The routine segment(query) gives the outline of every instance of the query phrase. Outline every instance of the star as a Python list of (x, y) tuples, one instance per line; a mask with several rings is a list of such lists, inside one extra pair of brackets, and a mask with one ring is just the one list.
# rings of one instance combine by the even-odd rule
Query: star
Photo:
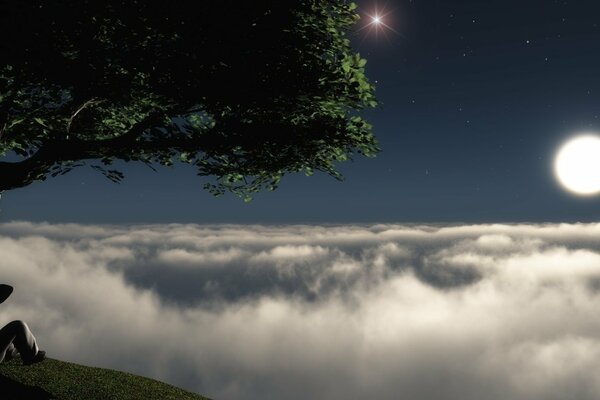
[(391, 10), (386, 10), (386, 6), (380, 9), (378, 5), (375, 5), (373, 10), (369, 12), (363, 12), (363, 15), (367, 17), (366, 22), (358, 31), (361, 31), (368, 28), (368, 33), (374, 33), (376, 37), (381, 33), (386, 34), (386, 31), (391, 31), (397, 34), (399, 34), (390, 24)]

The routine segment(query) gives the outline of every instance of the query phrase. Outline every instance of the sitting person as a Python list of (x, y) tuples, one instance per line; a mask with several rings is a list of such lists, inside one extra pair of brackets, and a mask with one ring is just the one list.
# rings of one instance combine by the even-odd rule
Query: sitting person
[[(28, 365), (43, 361), (46, 357), (44, 351), (39, 350), (35, 338), (26, 323), (21, 321), (13, 321), (0, 329), (0, 362), (11, 359), (20, 354), (22, 360), (24, 365)], [(8, 298), (14, 289), (8, 285), (0, 284), (0, 304)]]

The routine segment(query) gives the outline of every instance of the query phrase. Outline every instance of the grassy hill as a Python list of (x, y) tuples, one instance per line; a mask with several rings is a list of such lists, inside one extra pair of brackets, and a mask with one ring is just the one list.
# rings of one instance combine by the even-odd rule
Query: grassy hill
[(209, 400), (207, 398), (155, 380), (117, 371), (83, 366), (51, 359), (29, 366), (22, 366), (20, 359), (0, 364), (0, 400), (44, 400), (48, 399), (67, 400), (193, 400)]

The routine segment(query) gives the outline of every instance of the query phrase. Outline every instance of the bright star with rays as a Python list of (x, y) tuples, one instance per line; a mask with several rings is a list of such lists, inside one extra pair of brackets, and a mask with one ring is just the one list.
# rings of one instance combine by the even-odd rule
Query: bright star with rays
[(363, 14), (366, 18), (366, 23), (357, 31), (361, 31), (367, 29), (369, 34), (374, 34), (377, 38), (381, 32), (387, 37), (386, 31), (391, 31), (397, 34), (400, 34), (390, 25), (391, 15), (391, 10), (386, 10), (387, 6), (380, 9), (376, 4), (372, 12), (364, 12)]

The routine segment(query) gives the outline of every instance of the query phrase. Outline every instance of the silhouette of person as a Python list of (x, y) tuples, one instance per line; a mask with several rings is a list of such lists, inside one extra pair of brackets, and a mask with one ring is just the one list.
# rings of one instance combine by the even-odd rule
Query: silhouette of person
[[(28, 365), (42, 361), (46, 358), (45, 351), (39, 350), (35, 338), (26, 323), (22, 321), (17, 320), (9, 323), (0, 329), (0, 362), (11, 359), (20, 354), (22, 360), (24, 365)], [(0, 284), (0, 303), (2, 303), (9, 297), (13, 290), (11, 285)]]

